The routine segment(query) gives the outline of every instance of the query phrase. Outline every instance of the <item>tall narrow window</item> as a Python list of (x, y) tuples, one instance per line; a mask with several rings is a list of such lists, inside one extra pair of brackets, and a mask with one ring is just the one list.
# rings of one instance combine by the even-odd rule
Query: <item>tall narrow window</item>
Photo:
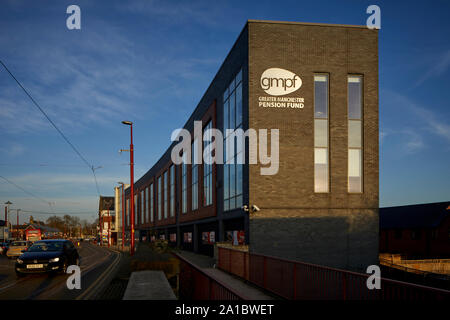
[(198, 168), (197, 159), (198, 145), (198, 141), (196, 138), (192, 144), (192, 157), (191, 168), (192, 172), (191, 181), (192, 182), (191, 186), (192, 198), (192, 210), (197, 210), (198, 208)]
[(165, 171), (164, 174), (164, 219), (167, 219), (168, 217), (168, 171)]
[(158, 181), (157, 190), (158, 196), (157, 200), (158, 220), (161, 220), (162, 216), (161, 208), (162, 204), (161, 200), (162, 190), (161, 180), (161, 176), (158, 177)]
[(145, 213), (144, 217), (143, 222), (146, 223), (150, 220), (148, 219), (149, 213), (149, 202), (148, 204), (149, 198), (149, 187), (146, 187), (145, 190), (145, 198), (146, 202), (145, 209)]
[[(242, 108), (243, 104), (242, 93), (242, 70), (240, 70), (236, 76), (231, 82), (228, 88), (225, 90), (223, 99), (224, 99), (223, 109), (224, 121), (224, 163), (223, 167), (224, 173), (224, 211), (226, 211), (241, 207), (243, 200), (243, 164), (239, 164), (237, 158), (238, 160), (243, 151), (244, 144), (236, 143), (231, 144), (226, 142), (230, 135), (226, 130), (230, 129), (234, 130), (238, 129), (242, 129), (242, 123), (243, 113)], [(234, 146), (234, 150), (227, 150), (228, 146), (232, 145)]]
[(135, 225), (137, 224), (138, 214), (137, 216), (138, 210), (138, 195), (137, 192), (134, 196), (134, 223)]
[(314, 75), (314, 191), (318, 193), (325, 193), (329, 192), (329, 171), (328, 132), (329, 125), (328, 118), (328, 75), (321, 74), (319, 75)]
[(142, 224), (144, 223), (144, 218), (143, 220), (144, 215), (144, 211), (145, 205), (144, 207), (145, 200), (145, 196), (144, 194), (145, 190), (142, 190), (141, 193), (141, 201), (140, 216), (139, 223)]
[(363, 155), (362, 150), (363, 140), (362, 142), (363, 133), (362, 129), (363, 118), (362, 103), (363, 105), (362, 88), (362, 76), (352, 76), (348, 76), (348, 192), (353, 193), (359, 193), (363, 191)]
[[(213, 188), (212, 183), (212, 157), (211, 153), (207, 153), (204, 160), (203, 169), (203, 206), (208, 206), (212, 204), (212, 192)], [(210, 120), (203, 129), (205, 139), (204, 144), (204, 151), (211, 142), (212, 136), (210, 131), (209, 131), (212, 127), (212, 123)], [(207, 136), (205, 136), (206, 132)]]
[(171, 165), (170, 170), (170, 217), (174, 217), (175, 215), (175, 166), (173, 165)]
[(154, 183), (150, 184), (150, 189), (149, 193), (150, 193), (149, 199), (150, 213), (150, 221), (153, 222), (154, 220), (154, 195), (153, 184)]
[(182, 172), (182, 212), (183, 214), (187, 212), (187, 160), (186, 155), (187, 154), (183, 153)]
[(126, 227), (127, 226), (131, 225), (130, 224), (130, 217), (129, 219), (130, 213), (129, 215), (130, 211), (130, 203), (129, 199), (126, 199), (125, 214)]

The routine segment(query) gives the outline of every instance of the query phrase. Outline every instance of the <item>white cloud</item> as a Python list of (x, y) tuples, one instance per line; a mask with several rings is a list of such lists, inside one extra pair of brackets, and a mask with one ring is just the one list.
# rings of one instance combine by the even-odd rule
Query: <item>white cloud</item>
[(450, 66), (450, 50), (447, 50), (447, 51), (440, 55), (437, 59), (437, 61), (433, 61), (433, 65), (423, 74), (423, 76), (418, 79), (415, 84), (414, 87), (416, 87), (420, 85), (424, 82), (433, 77), (437, 77), (445, 73)]
[[(422, 129), (437, 136), (445, 140), (450, 144), (450, 121), (446, 120), (444, 114), (439, 116), (434, 112), (432, 107), (425, 106), (411, 99), (404, 95), (387, 90), (382, 93), (384, 101), (389, 101), (389, 106), (395, 106), (398, 110), (398, 112), (402, 112), (408, 116), (414, 115), (416, 122), (421, 125), (413, 130), (407, 128), (411, 126), (406, 126), (406, 130), (402, 131), (412, 138), (411, 143), (412, 149), (420, 147), (420, 144), (418, 136), (423, 134)], [(396, 131), (398, 132), (402, 130), (401, 129)]]

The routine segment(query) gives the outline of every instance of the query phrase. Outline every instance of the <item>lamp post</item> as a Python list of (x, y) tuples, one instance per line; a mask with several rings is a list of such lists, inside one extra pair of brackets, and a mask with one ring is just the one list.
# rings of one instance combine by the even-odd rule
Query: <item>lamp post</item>
[(122, 182), (118, 182), (122, 187), (121, 201), (122, 207), (122, 227), (121, 225), (122, 233), (122, 252), (124, 249), (124, 239), (125, 234), (124, 223), (124, 212), (125, 208), (124, 201), (124, 185), (126, 185)]
[(16, 211), (16, 220), (17, 218), (16, 227), (16, 236), (17, 240), (21, 239), (19, 237), (19, 211), (21, 211), (21, 209), (15, 209)]
[(130, 212), (131, 216), (131, 234), (130, 255), (133, 256), (134, 254), (134, 247), (135, 243), (134, 234), (135, 233), (134, 226), (134, 173), (133, 152), (133, 123), (130, 121), (122, 121), (123, 124), (131, 126), (130, 127), (130, 151), (129, 149), (130, 155), (130, 188), (131, 193), (130, 196), (131, 208)]
[(5, 225), (7, 226), (8, 219), (9, 207), (12, 203), (13, 202), (8, 201), (6, 202), (5, 203)]

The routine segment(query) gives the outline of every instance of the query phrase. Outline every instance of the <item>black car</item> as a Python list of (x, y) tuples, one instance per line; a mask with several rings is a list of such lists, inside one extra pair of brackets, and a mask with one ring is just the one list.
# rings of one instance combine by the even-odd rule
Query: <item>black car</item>
[(79, 265), (80, 261), (79, 255), (75, 247), (71, 241), (62, 239), (53, 239), (51, 240), (42, 240), (34, 242), (34, 244), (28, 248), (28, 250), (18, 257), (15, 264), (15, 270), (18, 277), (28, 273), (58, 272), (65, 273), (69, 265)]

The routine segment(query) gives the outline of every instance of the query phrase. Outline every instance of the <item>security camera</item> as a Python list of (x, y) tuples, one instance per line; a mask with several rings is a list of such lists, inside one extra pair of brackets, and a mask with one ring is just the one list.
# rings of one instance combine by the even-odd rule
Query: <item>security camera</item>
[(260, 211), (260, 208), (255, 205), (252, 205), (252, 210), (253, 212), (257, 212)]
[(249, 210), (249, 209), (247, 205), (243, 205), (245, 206), (242, 206), (242, 210), (244, 210), (246, 212), (250, 211)]

